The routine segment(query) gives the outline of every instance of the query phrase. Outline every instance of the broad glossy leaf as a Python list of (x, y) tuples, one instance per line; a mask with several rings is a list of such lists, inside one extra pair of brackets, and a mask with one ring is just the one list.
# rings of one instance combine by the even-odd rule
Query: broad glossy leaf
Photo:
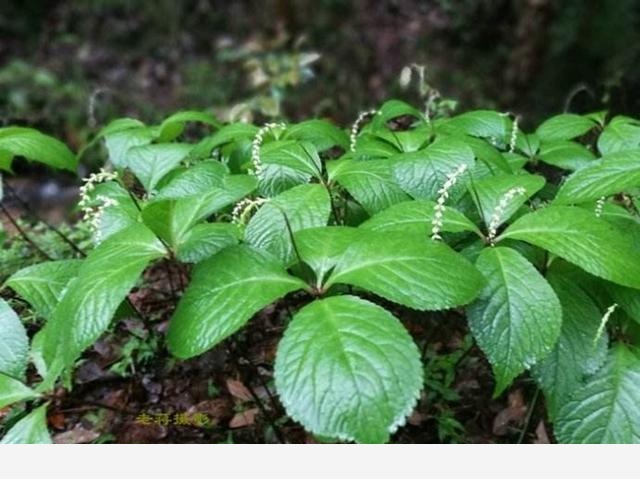
[(574, 204), (593, 200), (616, 193), (622, 192), (629, 188), (640, 187), (640, 150), (631, 150), (623, 152), (610, 154), (598, 161), (573, 173), (562, 185), (554, 201), (558, 204)]
[(340, 283), (345, 283), (363, 288), (387, 299), (418, 310), (438, 310), (466, 304), (473, 300), (481, 290), (484, 282), (481, 275), (470, 262), (443, 243), (407, 233), (387, 232), (389, 233), (371, 233), (365, 241), (355, 243), (345, 251), (325, 286)]
[(46, 363), (50, 365), (55, 361), (57, 366), (50, 369), (54, 376), (73, 364), (83, 350), (93, 343), (107, 328), (118, 307), (135, 284), (143, 271), (151, 261), (162, 256), (166, 253), (165, 249), (152, 232), (142, 224), (136, 224), (114, 235), (102, 243), (88, 255), (79, 269), (78, 274), (69, 284), (65, 293), (56, 307), (44, 328), (43, 352)]
[(310, 228), (299, 231), (294, 234), (294, 239), (299, 253), (302, 259), (316, 273), (316, 286), (321, 286), (323, 280), (328, 272), (334, 267), (341, 256), (350, 245), (365, 238), (366, 233), (357, 228), (342, 226), (324, 226), (326, 227)]
[(140, 212), (130, 193), (118, 183), (114, 181), (98, 184), (91, 193), (93, 199), (100, 195), (116, 200), (117, 204), (103, 209), (99, 222), (100, 241), (103, 241), (114, 234), (126, 228), (139, 223)]
[(237, 225), (226, 223), (204, 223), (196, 225), (187, 232), (178, 245), (176, 256), (181, 261), (191, 263), (197, 263), (213, 255), (227, 247), (237, 244), (240, 233)]
[(584, 116), (565, 113), (549, 118), (540, 125), (535, 132), (542, 142), (562, 140), (569, 140), (583, 135), (596, 126), (595, 122)]
[(631, 150), (636, 150), (640, 148), (640, 121), (624, 116), (616, 116), (611, 121), (604, 129), (598, 139), (598, 149), (602, 155), (606, 155)]
[(571, 170), (577, 170), (590, 165), (595, 161), (595, 156), (591, 151), (581, 144), (570, 141), (555, 141), (542, 144), (538, 157), (544, 163), (564, 169)]
[(71, 260), (49, 261), (37, 264), (21, 269), (7, 280), (6, 285), (10, 287), (31, 305), (40, 317), (48, 318), (59, 301), (69, 282), (76, 276), (82, 262), (82, 260)]
[[(433, 214), (436, 202), (425, 200), (412, 200), (396, 204), (378, 213), (360, 225), (359, 228), (372, 231), (383, 232), (393, 231), (411, 233), (427, 238), (431, 235)], [(444, 213), (442, 231), (455, 233), (467, 231), (478, 232), (477, 227), (460, 212), (450, 207), (446, 207)]]
[(510, 238), (525, 241), (544, 249), (576, 265), (594, 275), (625, 286), (640, 288), (640, 262), (637, 251), (632, 240), (626, 233), (604, 220), (596, 217), (594, 213), (577, 207), (550, 206), (523, 216), (511, 225), (498, 239)]
[(352, 197), (361, 204), (368, 214), (374, 214), (396, 203), (410, 199), (402, 190), (395, 180), (393, 173), (393, 162), (389, 160), (341, 160), (332, 164), (330, 171), (330, 180), (336, 181), (349, 192)]
[(173, 169), (178, 166), (180, 162), (186, 158), (192, 148), (192, 145), (180, 143), (172, 143), (168, 144), (159, 144), (145, 145), (133, 147), (128, 150), (127, 159), (127, 166), (137, 177), (147, 192), (151, 192), (162, 178)]
[(0, 442), (0, 444), (51, 444), (52, 441), (47, 428), (46, 419), (47, 406), (46, 404), (39, 407), (17, 422), (5, 435)]
[(223, 127), (214, 134), (202, 140), (193, 148), (192, 155), (197, 158), (207, 158), (211, 157), (212, 151), (226, 144), (239, 142), (253, 138), (259, 129), (251, 124), (239, 122), (227, 125)]
[(288, 293), (306, 287), (305, 283), (287, 273), (281, 265), (263, 253), (244, 246), (236, 246), (225, 249), (218, 254), (198, 264), (193, 271), (192, 280), (179, 303), (170, 323), (167, 339), (170, 351), (179, 358), (188, 358), (201, 354), (238, 330), (256, 313), (269, 304)]
[(525, 202), (542, 188), (545, 184), (545, 180), (542, 176), (526, 174), (521, 174), (517, 175), (505, 175), (485, 178), (480, 180), (474, 181), (473, 186), (477, 195), (473, 193), (472, 197), (487, 226), (490, 223), (495, 210), (503, 197), (508, 191), (514, 188), (524, 188), (525, 194), (515, 196), (510, 200), (501, 216), (500, 224), (506, 222)]
[(487, 356), (492, 366), (496, 380), (495, 396), (499, 395), (518, 375), (549, 354), (559, 337), (562, 321), (562, 312), (559, 300), (551, 287), (544, 278), (527, 260), (514, 250), (503, 247), (494, 247), (483, 250), (476, 261), (476, 266), (487, 280), (487, 284), (476, 301), (467, 308), (467, 316), (471, 330), (479, 346)]
[(228, 176), (228, 170), (223, 164), (217, 161), (204, 161), (187, 168), (180, 169), (169, 175), (167, 182), (163, 181), (157, 193), (154, 197), (154, 201), (166, 199), (177, 199), (207, 194), (214, 188), (223, 188), (225, 177)]
[(215, 117), (207, 113), (199, 111), (181, 111), (175, 113), (164, 120), (159, 127), (158, 139), (163, 142), (168, 142), (178, 137), (183, 131), (186, 123), (196, 122), (212, 126), (219, 129), (222, 125)]
[(0, 372), (0, 409), (17, 402), (34, 398), (38, 396), (36, 392), (19, 381), (10, 376)]
[(640, 324), (640, 289), (630, 288), (611, 283), (610, 283), (605, 286), (606, 290), (616, 303), (635, 321)]
[[(458, 138), (448, 137), (436, 141), (424, 150), (394, 156), (390, 161), (393, 161), (393, 170), (395, 179), (402, 190), (416, 199), (436, 200), (438, 196), (438, 191), (446, 181), (447, 175), (456, 170), (460, 165), (464, 164), (471, 168), (474, 163), (474, 154), (470, 147)], [(456, 200), (464, 190), (464, 185), (468, 179), (465, 173), (458, 181), (455, 188), (450, 191), (451, 199), (449, 203), (454, 205)]]
[(288, 415), (315, 434), (366, 443), (380, 443), (388, 441), (390, 434), (402, 425), (415, 406), (422, 386), (422, 369), (418, 349), (407, 332), (396, 318), (383, 308), (355, 296), (337, 296), (313, 302), (296, 313), (279, 345), (275, 365), (276, 388)]
[(329, 196), (324, 186), (317, 184), (297, 186), (273, 198), (261, 207), (248, 223), (245, 233), (245, 241), (254, 247), (265, 251), (287, 264), (294, 260), (295, 256), (294, 248), (290, 238), (287, 221), (292, 233), (308, 228), (325, 226), (329, 219), (331, 209)]
[(606, 330), (598, 338), (598, 329), (603, 315), (591, 298), (569, 277), (558, 274), (550, 274), (548, 280), (559, 298), (562, 308), (562, 327), (558, 341), (550, 354), (532, 368), (532, 373), (544, 393), (548, 413), (552, 419), (559, 409), (584, 383), (587, 377), (597, 371), (606, 359), (608, 345), (608, 340)]
[(386, 126), (389, 121), (402, 116), (409, 116), (415, 118), (415, 121), (423, 121), (423, 114), (418, 110), (405, 102), (398, 100), (387, 100), (380, 108), (376, 114), (372, 116), (371, 126), (373, 130), (387, 127)]
[(15, 378), (23, 378), (27, 365), (28, 347), (28, 340), (25, 328), (17, 315), (9, 305), (4, 300), (0, 298), (0, 372)]
[(154, 133), (153, 129), (146, 127), (139, 127), (135, 128), (128, 128), (114, 131), (104, 135), (105, 141), (105, 146), (108, 152), (110, 161), (117, 169), (123, 169), (128, 166), (128, 150), (133, 147), (137, 146), (146, 145), (152, 142), (154, 138)]
[(611, 350), (606, 365), (561, 408), (557, 415), (554, 430), (557, 439), (562, 443), (640, 443), (640, 374), (640, 355), (637, 350), (618, 344)]
[(317, 151), (323, 151), (335, 146), (341, 147), (346, 151), (349, 147), (349, 137), (345, 132), (328, 121), (317, 119), (311, 119), (303, 122), (288, 126), (284, 136), (285, 139), (294, 139), (309, 142), (314, 145)]
[(33, 161), (39, 162), (55, 168), (63, 169), (75, 172), (77, 167), (77, 161), (76, 157), (65, 144), (56, 139), (41, 133), (35, 129), (19, 127), (7, 127), (5, 128), (0, 128), (0, 151), (5, 159), (3, 169), (9, 169), (11, 163), (10, 158), (13, 156), (21, 156)]
[[(265, 144), (261, 149), (260, 154), (260, 160), (263, 166), (263, 171), (260, 175), (261, 182), (266, 182), (274, 184), (281, 180), (288, 185), (288, 178), (293, 178), (301, 175), (308, 179), (303, 182), (307, 182), (309, 177), (321, 177), (322, 167), (321, 162), (315, 147), (310, 143), (291, 140), (276, 140)], [(277, 187), (274, 191), (284, 191)], [(274, 177), (282, 175), (282, 179)], [(291, 174), (287, 171), (291, 170)]]
[(507, 115), (495, 111), (485, 110), (478, 110), (461, 114), (443, 122), (439, 128), (441, 131), (454, 133), (461, 132), (472, 136), (484, 138), (491, 138), (502, 141), (506, 141), (507, 135), (510, 135), (512, 122)]

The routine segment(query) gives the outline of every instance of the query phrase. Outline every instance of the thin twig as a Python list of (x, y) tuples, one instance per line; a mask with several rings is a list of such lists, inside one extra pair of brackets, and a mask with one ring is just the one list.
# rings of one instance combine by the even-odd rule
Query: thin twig
[(43, 257), (48, 260), (54, 259), (47, 253), (38, 246), (27, 234), (17, 222), (13, 217), (6, 207), (0, 202), (0, 208), (3, 213), (7, 218), (12, 225), (18, 232), (23, 239), (29, 244)]
[(527, 414), (523, 427), (520, 432), (517, 444), (521, 444), (523, 442), (524, 438), (529, 427), (533, 412), (535, 408), (540, 391), (540, 387), (536, 387), (536, 389), (530, 405)]

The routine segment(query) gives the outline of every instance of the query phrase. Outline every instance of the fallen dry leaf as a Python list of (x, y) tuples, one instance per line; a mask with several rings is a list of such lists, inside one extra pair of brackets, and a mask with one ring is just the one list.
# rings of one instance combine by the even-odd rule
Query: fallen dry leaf
[(246, 427), (254, 424), (256, 415), (260, 412), (258, 408), (253, 408), (242, 412), (236, 413), (229, 423), (229, 427), (233, 429), (238, 428)]
[(80, 425), (76, 425), (72, 430), (54, 435), (52, 439), (55, 444), (84, 444), (89, 443), (98, 438), (100, 434), (94, 431), (86, 429)]
[(519, 426), (523, 423), (527, 410), (521, 390), (519, 389), (510, 393), (508, 397), (508, 406), (497, 414), (494, 420), (493, 427), (493, 434), (500, 436), (508, 434), (510, 427)]
[(253, 397), (247, 387), (240, 381), (232, 379), (228, 379), (226, 382), (226, 385), (229, 392), (234, 398), (238, 399), (243, 402), (253, 401)]
[(535, 431), (536, 437), (532, 442), (534, 444), (550, 444), (550, 440), (547, 433), (545, 428), (544, 421), (541, 420), (538, 424)]

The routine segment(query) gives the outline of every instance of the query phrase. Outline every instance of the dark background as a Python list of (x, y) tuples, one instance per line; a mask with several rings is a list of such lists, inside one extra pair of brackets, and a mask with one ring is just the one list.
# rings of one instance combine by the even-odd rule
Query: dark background
[[(578, 112), (605, 109), (637, 116), (640, 105), (640, 2), (636, 0), (394, 0), (365, 0), (169, 1), (100, 0), (79, 1), (3, 0), (0, 4), (0, 123), (32, 125), (62, 138), (77, 150), (94, 130), (117, 116), (134, 116), (151, 123), (178, 109), (209, 109), (223, 116), (240, 101), (254, 106), (253, 120), (262, 121), (273, 114), (255, 106), (279, 98), (282, 116), (292, 120), (321, 115), (348, 126), (361, 109), (371, 108), (392, 95), (417, 102), (417, 93), (400, 91), (397, 79), (403, 66), (414, 63), (427, 65), (427, 80), (445, 96), (459, 100), (458, 111), (474, 108), (494, 108), (520, 114), (524, 125), (532, 128), (545, 117), (566, 109)], [(317, 52), (321, 57), (308, 68), (296, 69), (300, 52)], [(256, 80), (265, 70), (272, 79), (265, 84)]]

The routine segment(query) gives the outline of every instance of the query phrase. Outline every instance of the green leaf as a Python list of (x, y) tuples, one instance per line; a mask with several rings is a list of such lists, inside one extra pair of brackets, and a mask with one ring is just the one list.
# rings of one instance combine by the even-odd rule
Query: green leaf
[[(397, 155), (392, 158), (394, 176), (401, 189), (414, 198), (421, 199), (436, 200), (438, 196), (438, 191), (446, 181), (448, 174), (464, 164), (470, 167), (474, 166), (474, 153), (468, 145), (458, 138), (448, 137), (436, 141), (425, 149), (416, 152)], [(451, 201), (453, 204), (463, 191), (467, 175), (463, 175), (454, 189), (450, 191), (451, 195)]]
[(168, 142), (173, 140), (179, 136), (183, 131), (186, 123), (191, 122), (201, 123), (212, 126), (216, 128), (221, 128), (222, 124), (214, 117), (208, 113), (197, 111), (181, 111), (176, 113), (165, 119), (159, 127), (158, 139), (162, 142)]
[(323, 226), (327, 224), (330, 215), (331, 209), (329, 196), (324, 186), (317, 184), (297, 186), (273, 198), (261, 207), (248, 223), (245, 234), (245, 241), (256, 248), (266, 251), (287, 264), (291, 263), (295, 258), (295, 251), (290, 238), (289, 227), (292, 233), (308, 228)]
[(501, 216), (500, 224), (505, 222), (531, 197), (541, 189), (545, 184), (545, 180), (542, 176), (526, 174), (520, 174), (518, 175), (507, 175), (484, 178), (473, 183), (477, 195), (472, 195), (475, 203), (487, 226), (490, 224), (493, 215), (496, 208), (505, 194), (510, 190), (514, 188), (524, 188), (525, 194), (515, 196), (510, 200)]
[[(393, 231), (398, 232), (404, 232), (419, 235), (427, 239), (431, 234), (435, 206), (436, 202), (425, 200), (413, 200), (396, 204), (378, 213), (360, 225), (359, 228), (372, 231), (383, 232)], [(442, 231), (455, 233), (469, 231), (479, 233), (476, 226), (460, 212), (447, 206), (444, 210)]]
[(616, 116), (611, 121), (604, 129), (598, 139), (598, 149), (602, 155), (608, 155), (613, 153), (617, 153), (630, 150), (636, 150), (640, 148), (640, 121), (624, 116)]
[(142, 224), (136, 224), (114, 235), (102, 243), (88, 255), (79, 269), (77, 277), (70, 282), (65, 293), (44, 328), (43, 352), (46, 363), (50, 365), (56, 360), (56, 368), (52, 367), (50, 372), (54, 377), (64, 369), (72, 365), (84, 349), (96, 341), (107, 328), (118, 307), (135, 284), (143, 271), (151, 261), (162, 256), (167, 252), (152, 232)]
[(171, 143), (169, 144), (159, 144), (145, 145), (133, 147), (128, 150), (127, 159), (127, 166), (137, 177), (147, 192), (151, 192), (162, 178), (169, 172), (179, 165), (179, 163), (187, 157), (193, 145), (178, 143)]
[(353, 296), (337, 296), (316, 301), (300, 310), (294, 317), (278, 347), (275, 368), (276, 389), (288, 415), (315, 434), (366, 443), (383, 443), (402, 425), (415, 406), (422, 386), (422, 368), (417, 347), (399, 321), (386, 310), (372, 303)]
[(487, 284), (476, 301), (467, 308), (467, 316), (471, 330), (479, 346), (487, 356), (492, 366), (496, 380), (495, 396), (499, 395), (518, 375), (549, 354), (558, 339), (562, 323), (562, 312), (559, 300), (551, 287), (544, 278), (526, 259), (513, 249), (502, 247), (495, 247), (483, 249), (476, 262), (476, 266), (487, 280)]
[(439, 126), (439, 130), (455, 134), (461, 132), (475, 137), (488, 138), (492, 138), (497, 140), (506, 141), (507, 136), (511, 134), (512, 122), (507, 115), (495, 111), (485, 110), (478, 110), (461, 114), (445, 121)]
[(0, 128), (0, 152), (5, 159), (3, 162), (3, 169), (10, 169), (10, 156), (21, 156), (33, 161), (36, 161), (52, 167), (71, 171), (75, 173), (77, 166), (77, 161), (76, 157), (65, 144), (56, 139), (49, 136), (45, 135), (34, 129), (19, 127), (7, 127), (5, 128)]
[(256, 135), (258, 128), (252, 124), (244, 123), (233, 123), (223, 127), (214, 134), (201, 140), (194, 148), (192, 152), (192, 156), (199, 158), (210, 158), (212, 151), (226, 144), (239, 142), (245, 140), (251, 139)]
[(317, 119), (312, 119), (296, 124), (288, 126), (284, 136), (285, 139), (293, 139), (308, 142), (314, 145), (317, 151), (324, 151), (336, 146), (340, 147), (346, 150), (349, 148), (349, 137), (345, 132), (328, 121)]
[(637, 251), (632, 240), (624, 232), (602, 219), (595, 217), (595, 213), (576, 207), (550, 206), (523, 216), (511, 225), (497, 240), (511, 238), (525, 241), (548, 251), (576, 265), (594, 275), (625, 286), (640, 288), (640, 263)]
[(223, 178), (221, 187), (211, 187), (196, 196), (191, 196), (173, 200), (165, 200), (153, 201), (143, 209), (142, 216), (144, 223), (154, 232), (175, 249), (184, 241), (189, 230), (198, 222), (225, 207), (236, 202), (250, 193), (255, 189), (256, 183), (255, 178), (249, 175), (229, 175)]
[(150, 144), (154, 138), (154, 134), (153, 129), (146, 127), (138, 127), (136, 128), (116, 129), (115, 131), (104, 135), (105, 141), (105, 146), (108, 152), (110, 162), (118, 169), (123, 169), (128, 166), (128, 150), (133, 147)]
[(552, 420), (562, 405), (583, 385), (586, 378), (597, 371), (603, 364), (607, 356), (608, 340), (606, 330), (598, 336), (598, 331), (602, 315), (595, 303), (573, 280), (560, 274), (550, 274), (548, 280), (559, 298), (562, 308), (562, 327), (558, 341), (551, 353), (532, 368), (532, 374), (544, 393), (548, 412)]
[(536, 131), (536, 133), (542, 142), (547, 142), (561, 140), (569, 140), (583, 135), (596, 126), (595, 122), (584, 116), (573, 114), (561, 114), (548, 119), (541, 124)]
[(236, 246), (225, 249), (218, 254), (196, 265), (191, 282), (179, 303), (170, 323), (167, 338), (169, 349), (176, 356), (183, 359), (195, 356), (211, 348), (238, 330), (257, 312), (277, 299), (293, 291), (306, 287), (302, 281), (287, 274), (283, 267), (263, 253), (244, 246)]
[(389, 160), (340, 160), (332, 164), (329, 177), (331, 181), (336, 181), (349, 192), (352, 197), (361, 204), (368, 214), (374, 214), (396, 203), (410, 199), (402, 190), (395, 180), (393, 174), (393, 163)]
[(296, 185), (308, 182), (311, 177), (321, 178), (322, 165), (315, 147), (310, 143), (287, 140), (276, 140), (265, 144), (261, 147), (260, 156), (262, 171), (259, 176), (261, 189), (268, 197), (280, 193)]
[(337, 283), (345, 283), (363, 288), (387, 299), (418, 310), (438, 310), (466, 304), (473, 300), (480, 291), (484, 283), (481, 275), (470, 262), (443, 243), (429, 240), (423, 237), (404, 233), (388, 232), (390, 233), (373, 233), (364, 241), (355, 243), (345, 251), (324, 288)]
[(20, 381), (0, 372), (0, 409), (20, 401), (36, 398), (38, 395), (30, 388), (25, 385)]
[(227, 247), (237, 244), (240, 232), (237, 226), (233, 224), (223, 223), (206, 223), (196, 225), (187, 232), (178, 245), (176, 256), (181, 262), (195, 263), (199, 262), (213, 255)]
[(117, 204), (103, 209), (99, 222), (99, 237), (102, 242), (116, 233), (126, 228), (139, 223), (139, 218), (140, 212), (129, 192), (118, 183), (114, 181), (98, 184), (91, 193), (92, 198), (102, 195), (115, 200)]
[(557, 415), (554, 431), (559, 442), (575, 444), (612, 443), (640, 443), (640, 404), (637, 400), (640, 396), (640, 355), (637, 350), (619, 344), (611, 350), (606, 365), (560, 409)]
[(294, 240), (301, 258), (316, 273), (316, 286), (320, 287), (325, 276), (336, 264), (344, 251), (352, 244), (364, 238), (364, 232), (357, 228), (342, 226), (323, 226), (325, 227), (310, 228), (299, 231), (294, 234)]
[(389, 121), (402, 116), (409, 116), (415, 118), (416, 121), (423, 121), (423, 114), (418, 110), (405, 102), (397, 100), (387, 100), (380, 108), (376, 114), (372, 117), (371, 126), (373, 130), (381, 129), (386, 127)]
[(583, 145), (570, 141), (555, 141), (542, 144), (538, 157), (544, 163), (564, 169), (571, 170), (578, 170), (584, 167), (589, 166), (595, 161), (595, 155)]
[(213, 188), (219, 188), (223, 187), (225, 178), (228, 174), (227, 168), (221, 163), (217, 161), (204, 161), (190, 167), (180, 169), (169, 175), (167, 182), (163, 181), (156, 195), (153, 197), (155, 201), (167, 199), (177, 199), (206, 194)]
[(46, 417), (47, 405), (45, 404), (34, 410), (15, 424), (6, 434), (0, 442), (0, 444), (52, 444), (51, 438), (47, 428)]
[(28, 339), (25, 328), (17, 315), (9, 305), (4, 300), (0, 298), (0, 372), (15, 378), (21, 378), (24, 376), (27, 364), (28, 352)]
[(632, 150), (619, 153), (613, 153), (592, 164), (573, 173), (562, 185), (554, 201), (557, 204), (581, 203), (624, 191), (629, 188), (640, 187), (640, 150)]
[(605, 286), (606, 290), (616, 303), (635, 321), (640, 325), (640, 290), (610, 283)]
[(82, 261), (73, 259), (71, 260), (49, 261), (37, 264), (21, 269), (9, 278), (5, 284), (10, 287), (29, 303), (40, 317), (48, 318), (60, 299), (69, 281), (76, 276)]

